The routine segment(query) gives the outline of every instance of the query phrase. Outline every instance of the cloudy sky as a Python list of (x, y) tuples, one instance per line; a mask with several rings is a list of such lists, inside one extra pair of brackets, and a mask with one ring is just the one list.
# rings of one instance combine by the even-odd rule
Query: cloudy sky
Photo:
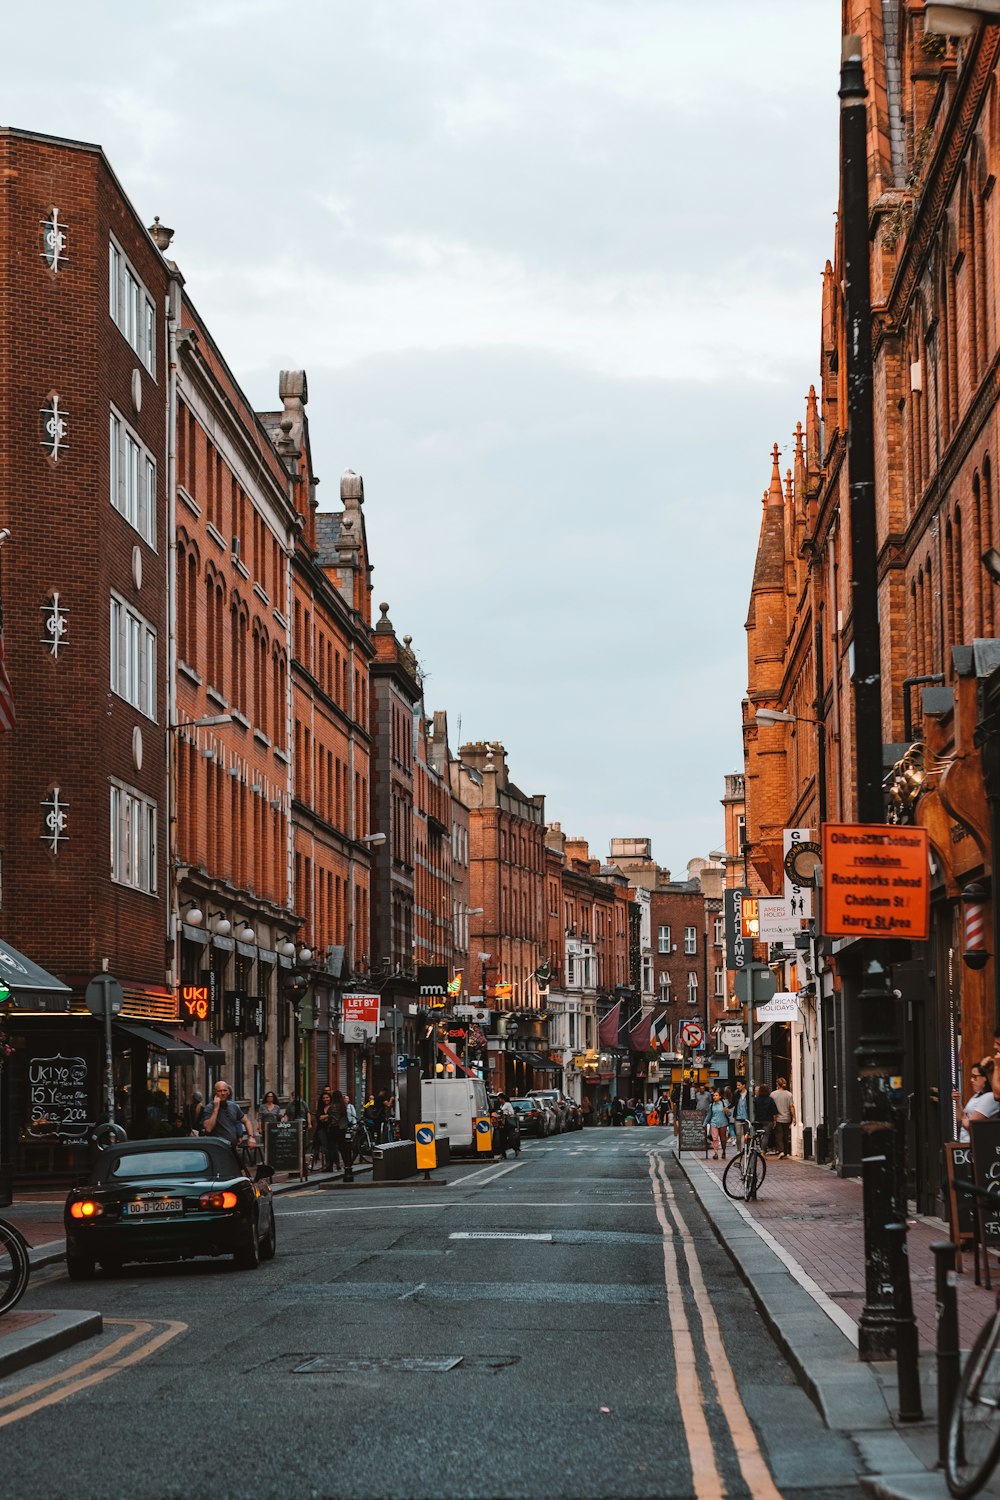
[(0, 67), (2, 123), (100, 143), (141, 215), (175, 227), (174, 253), (194, 300), (257, 408), (275, 407), (279, 368), (308, 370), (313, 450), (325, 509), (337, 505), (339, 472), (349, 466), (364, 474), (375, 591), (400, 634), (410, 634), (426, 673), (427, 708), (448, 710), (452, 739), (502, 739), (519, 786), (546, 795), (547, 816), (606, 856), (612, 835), (652, 835), (656, 857), (680, 876), (689, 858), (720, 846), (722, 776), (740, 767), (739, 704), (747, 680), (744, 623), (771, 443), (787, 448), (818, 365), (820, 272), (832, 246), (836, 173), (840, 0), (235, 0), (175, 0), (169, 7), (114, 0), (46, 0), (8, 27)]

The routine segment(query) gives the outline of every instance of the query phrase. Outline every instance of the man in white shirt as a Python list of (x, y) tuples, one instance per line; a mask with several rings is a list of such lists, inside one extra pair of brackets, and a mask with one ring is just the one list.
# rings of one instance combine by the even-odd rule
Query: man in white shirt
[(779, 1158), (785, 1158), (791, 1155), (791, 1127), (795, 1120), (795, 1111), (793, 1097), (787, 1086), (787, 1080), (783, 1077), (779, 1077), (775, 1088), (771, 1090), (771, 1097), (777, 1109), (773, 1130), (773, 1137)]

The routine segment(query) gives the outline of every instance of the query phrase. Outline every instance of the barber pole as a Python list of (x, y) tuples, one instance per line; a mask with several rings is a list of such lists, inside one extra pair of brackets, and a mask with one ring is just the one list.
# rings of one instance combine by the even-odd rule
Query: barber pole
[(973, 882), (964, 888), (962, 893), (965, 947), (963, 953), (963, 960), (967, 967), (977, 971), (985, 966), (990, 956), (985, 947), (985, 890), (977, 883)]

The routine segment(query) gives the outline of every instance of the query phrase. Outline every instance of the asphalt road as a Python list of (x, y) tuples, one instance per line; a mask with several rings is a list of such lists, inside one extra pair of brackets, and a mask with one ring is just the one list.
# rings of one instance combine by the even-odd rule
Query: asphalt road
[(593, 1130), (526, 1145), (518, 1162), (453, 1164), (438, 1174), (448, 1185), (303, 1189), (278, 1199), (278, 1256), (255, 1272), (239, 1272), (223, 1262), (145, 1269), (74, 1286), (57, 1270), (38, 1275), (21, 1307), (97, 1307), (107, 1319), (104, 1337), (0, 1383), (0, 1472), (5, 1495), (22, 1500), (194, 1500), (342, 1500), (530, 1497), (535, 1500), (628, 1500), (632, 1497), (856, 1495), (857, 1456), (849, 1439), (828, 1432), (789, 1372), (667, 1152), (666, 1132)]

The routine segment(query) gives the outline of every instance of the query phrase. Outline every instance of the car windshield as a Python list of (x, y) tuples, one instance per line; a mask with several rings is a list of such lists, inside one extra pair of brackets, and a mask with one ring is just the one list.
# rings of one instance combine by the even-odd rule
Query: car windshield
[(510, 1101), (515, 1109), (519, 1111), (533, 1111), (537, 1106), (537, 1101), (516, 1099)]
[(211, 1171), (207, 1152), (203, 1149), (188, 1147), (174, 1150), (125, 1153), (118, 1156), (111, 1165), (108, 1177), (114, 1179), (127, 1179), (163, 1177), (197, 1177), (214, 1175)]

